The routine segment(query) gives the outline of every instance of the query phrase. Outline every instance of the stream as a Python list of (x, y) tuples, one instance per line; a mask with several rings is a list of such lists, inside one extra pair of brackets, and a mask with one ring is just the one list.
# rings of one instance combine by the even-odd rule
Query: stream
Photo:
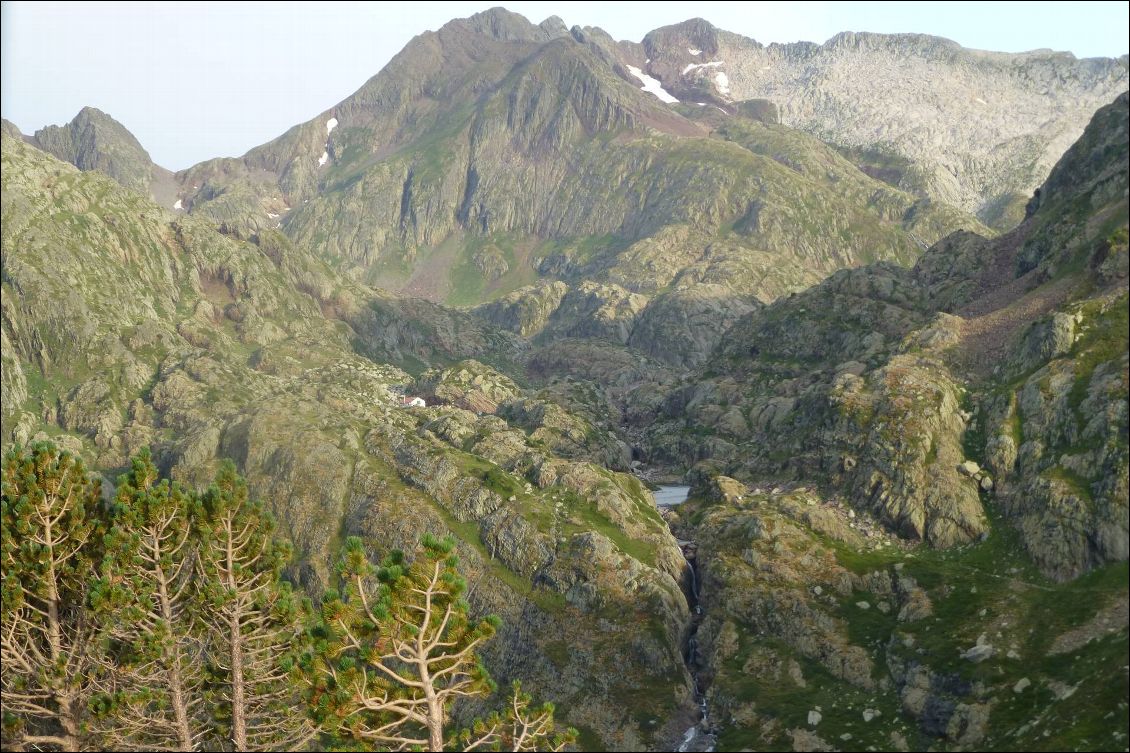
[[(690, 569), (691, 579), (691, 593), (687, 596), (692, 613), (683, 650), (684, 661), (693, 679), (695, 699), (699, 706), (700, 718), (698, 723), (686, 730), (683, 740), (677, 750), (681, 753), (693, 751), (713, 751), (716, 740), (710, 729), (707, 701), (699, 680), (699, 660), (697, 648), (697, 630), (704, 614), (699, 597), (698, 572), (696, 559), (697, 547), (693, 541), (677, 540)], [(689, 485), (668, 485), (659, 487), (653, 494), (657, 508), (668, 508), (676, 506), (685, 501), (689, 493)]]

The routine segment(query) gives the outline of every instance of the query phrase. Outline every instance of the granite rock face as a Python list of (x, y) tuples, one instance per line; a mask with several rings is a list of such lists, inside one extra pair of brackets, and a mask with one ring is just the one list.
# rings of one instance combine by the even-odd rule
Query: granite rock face
[[(342, 536), (361, 535), (377, 558), (394, 547), (412, 550), (423, 533), (456, 535), (474, 611), (499, 614), (505, 625), (484, 658), (501, 683), (519, 677), (536, 696), (557, 702), (562, 718), (608, 748), (667, 747), (682, 731), (646, 719), (679, 719), (693, 708), (691, 681), (680, 659), (681, 638), (690, 614), (680, 586), (687, 564), (641, 482), (608, 467), (627, 468), (627, 447), (583, 415), (575, 415), (475, 359), (510, 365), (524, 349), (518, 338), (431, 303), (392, 296), (353, 282), (280, 234), (266, 229), (245, 240), (224, 234), (199, 217), (178, 215), (94, 172), (82, 172), (3, 132), (2, 430), (4, 447), (48, 437), (85, 457), (111, 481), (133, 452), (149, 445), (165, 474), (196, 487), (208, 484), (222, 458), (232, 458), (296, 547), (287, 575), (314, 597), (330, 584)], [(440, 400), (425, 408), (401, 408), (401, 396), (413, 390)]]
[(678, 97), (705, 92), (724, 103), (763, 98), (776, 105), (781, 122), (851, 150), (869, 170), (908, 190), (977, 215), (985, 223), (1005, 231), (1023, 219), (1024, 204), (1069, 146), (1080, 136), (1094, 112), (1128, 88), (1126, 59), (1076, 59), (1072, 54), (1045, 50), (1012, 54), (966, 49), (947, 39), (917, 34), (840, 33), (822, 45), (807, 43), (761, 45), (753, 40), (716, 28), (700, 19), (655, 30), (644, 38), (651, 73)]
[(1081, 140), (1065, 155), (1038, 194), (1028, 219), (1014, 232), (993, 241), (961, 232), (930, 248), (912, 270), (881, 264), (838, 273), (810, 290), (748, 314), (729, 330), (697, 379), (654, 386), (637, 410), (655, 418), (644, 434), (645, 456), (686, 470), (696, 464), (746, 480), (817, 481), (847, 497), (857, 509), (871, 513), (901, 535), (942, 547), (975, 542), (988, 532), (982, 499), (993, 499), (1043, 572), (1056, 579), (1069, 579), (1089, 569), (1127, 559), (1126, 198), (1127, 94), (1098, 112)]
[[(960, 227), (989, 232), (965, 211), (929, 201), (870, 176), (819, 139), (779, 124), (775, 104), (763, 99), (733, 106), (665, 102), (643, 89), (633, 70), (647, 69), (645, 45), (615, 42), (601, 30), (538, 26), (502, 9), (493, 9), (419, 36), (351, 97), (238, 159), (215, 159), (177, 173), (161, 202), (212, 222), (231, 236), (246, 238), (273, 229), (369, 283), (439, 302), (464, 305), (505, 300), (485, 314), (524, 334), (537, 330), (547, 312), (507, 297), (539, 278), (567, 283), (574, 297), (587, 298), (586, 285), (615, 286), (643, 296), (704, 284), (723, 287), (721, 314), (734, 317), (746, 300), (766, 301), (815, 283), (832, 271), (882, 258), (909, 263), (929, 243)], [(710, 315), (715, 304), (670, 297), (664, 311), (685, 303), (688, 322)], [(628, 332), (596, 323), (593, 336), (626, 339)], [(88, 165), (68, 150), (53, 149), (58, 156)], [(705, 342), (689, 360), (702, 361)], [(127, 183), (135, 180), (101, 166)]]
[(81, 110), (71, 122), (64, 126), (49, 126), (35, 132), (34, 143), (45, 151), (84, 170), (95, 170), (106, 174), (127, 188), (148, 195), (154, 166), (149, 155), (133, 135), (123, 126), (108, 115), (91, 106)]

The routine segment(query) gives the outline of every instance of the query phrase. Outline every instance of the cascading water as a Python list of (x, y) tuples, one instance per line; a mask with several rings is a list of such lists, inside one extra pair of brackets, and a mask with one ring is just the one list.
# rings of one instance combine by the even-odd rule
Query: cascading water
[[(700, 718), (698, 723), (688, 729), (678, 749), (680, 753), (692, 751), (714, 751), (715, 737), (710, 731), (708, 704), (699, 679), (697, 632), (703, 613), (700, 596), (697, 562), (697, 547), (693, 541), (678, 540), (678, 543), (687, 561), (690, 574), (690, 590), (689, 599), (692, 612), (683, 657), (694, 684), (695, 698), (699, 706)], [(661, 486), (654, 494), (657, 506), (662, 508), (671, 507), (682, 503), (688, 496), (689, 486)]]

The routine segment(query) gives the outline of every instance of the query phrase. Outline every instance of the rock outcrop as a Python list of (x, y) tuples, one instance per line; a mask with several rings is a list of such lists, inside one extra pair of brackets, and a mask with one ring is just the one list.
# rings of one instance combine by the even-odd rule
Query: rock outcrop
[[(348, 279), (278, 233), (263, 230), (246, 240), (220, 233), (200, 217), (178, 215), (94, 172), (84, 173), (3, 132), (2, 445), (50, 437), (110, 476), (139, 449), (150, 445), (163, 471), (188, 485), (207, 485), (222, 458), (232, 458), (296, 547), (287, 575), (313, 596), (332, 583), (332, 566), (343, 536), (362, 535), (377, 558), (394, 547), (410, 550), (424, 533), (456, 535), (473, 610), (501, 616), (504, 626), (483, 657), (501, 683), (519, 677), (536, 696), (556, 702), (563, 719), (608, 748), (666, 747), (680, 732), (647, 720), (680, 718), (692, 708), (691, 678), (681, 667), (680, 640), (690, 614), (681, 587), (686, 562), (641, 483), (606, 466), (627, 467), (627, 448), (612, 436), (470, 357), (511, 364), (521, 350), (517, 338), (430, 303), (380, 294)], [(418, 385), (448, 404), (401, 409), (400, 395)], [(391, 361), (422, 370), (419, 382)]]
[[(1042, 742), (1064, 747), (1084, 727), (1091, 739), (1122, 740), (1126, 725), (1109, 723), (1123, 680), (1117, 657), (1126, 657), (1125, 563), (1088, 584), (1047, 585), (1005, 533), (993, 532), (984, 542), (955, 553), (909, 548), (871, 516), (805, 487), (748, 487), (728, 477), (699, 475), (688, 501), (670, 516), (679, 537), (695, 542), (701, 606), (705, 614), (697, 633), (699, 676), (710, 678), (705, 696), (721, 749), (759, 748), (832, 749), (830, 742), (861, 749), (1008, 748)], [(1074, 654), (1067, 662), (1057, 652), (1061, 645)], [(1081, 619), (1086, 627), (1069, 628)]]
[(782, 123), (814, 134), (846, 149), (863, 168), (904, 189), (976, 214), (986, 224), (1005, 231), (1023, 219), (1025, 203), (1066, 149), (1081, 135), (1093, 113), (1129, 87), (1125, 59), (1077, 59), (1069, 53), (1042, 50), (1013, 54), (966, 49), (947, 39), (918, 34), (839, 33), (821, 46), (807, 42), (763, 45), (698, 19), (655, 30), (644, 38), (649, 72), (676, 96), (688, 98), (710, 97), (724, 104), (762, 97), (775, 105)]
[[(912, 270), (881, 264), (835, 274), (815, 288), (751, 313), (732, 327), (702, 371), (706, 379), (662, 386), (663, 402), (643, 444), (650, 459), (687, 468), (697, 463), (749, 480), (820, 480), (906, 537), (944, 547), (976, 541), (988, 531), (982, 498), (993, 498), (1044, 573), (1068, 579), (1100, 564), (1126, 560), (1127, 521), (1126, 174), (1127, 98), (1125, 94), (1098, 112), (1082, 138), (1062, 159), (1033, 203), (1031, 216), (1014, 232), (993, 241), (961, 232), (930, 248)], [(640, 409), (655, 411), (654, 395)]]

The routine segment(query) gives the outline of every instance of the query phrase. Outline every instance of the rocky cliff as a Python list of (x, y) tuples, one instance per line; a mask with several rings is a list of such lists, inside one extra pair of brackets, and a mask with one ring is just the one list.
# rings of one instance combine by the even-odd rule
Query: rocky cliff
[[(191, 485), (207, 484), (221, 458), (233, 458), (296, 545), (289, 575), (314, 595), (325, 587), (342, 537), (360, 534), (377, 557), (392, 547), (411, 549), (423, 532), (456, 534), (475, 610), (500, 614), (505, 625), (485, 659), (500, 681), (519, 676), (539, 697), (555, 701), (567, 722), (580, 728), (587, 745), (621, 749), (669, 745), (692, 706), (690, 680), (680, 658), (681, 637), (689, 614), (681, 588), (686, 562), (639, 481), (605, 466), (625, 467), (624, 446), (583, 416), (574, 416), (480, 362), (445, 363), (473, 355), (505, 365), (522, 350), (513, 337), (429, 303), (391, 297), (349, 281), (280, 234), (264, 229), (245, 240), (218, 233), (210, 222), (170, 211), (96, 173), (82, 173), (4, 132), (3, 141), (2, 433), (4, 447), (47, 436), (88, 458), (110, 483), (136, 449), (151, 445), (164, 471)], [(426, 408), (402, 409), (401, 394), (426, 390), (434, 403)], [(395, 364), (416, 370), (418, 380)]]
[(680, 538), (694, 541), (704, 617), (696, 634), (699, 676), (709, 678), (706, 695), (719, 749), (850, 750), (924, 750), (1110, 749), (1123, 744), (1130, 730), (1120, 713), (1126, 701), (1127, 569), (1125, 560), (1065, 585), (1049, 581), (1032, 566), (1010, 529), (995, 530), (981, 543), (948, 553), (911, 547), (887, 531), (878, 519), (809, 487), (748, 487), (724, 476), (700, 481), (671, 521)]
[(1079, 137), (1094, 111), (1128, 88), (1127, 59), (1076, 59), (1072, 54), (1045, 50), (1011, 54), (966, 49), (947, 39), (918, 34), (841, 33), (821, 45), (809, 43), (763, 45), (698, 19), (652, 31), (643, 41), (650, 71), (677, 97), (688, 98), (711, 97), (722, 104), (763, 97), (775, 105), (781, 122), (843, 147), (862, 167), (905, 189), (975, 214), (985, 223), (1005, 231), (1022, 220), (1024, 204), (1067, 148)]
[(1047, 575), (1065, 580), (1103, 563), (1125, 560), (1127, 533), (1126, 162), (1127, 96), (1098, 111), (1081, 140), (1065, 155), (1032, 202), (1030, 217), (1013, 232), (997, 240), (956, 233), (928, 251), (912, 270), (882, 264), (838, 273), (813, 289), (749, 314), (729, 331), (699, 379), (669, 387), (651, 432), (651, 457), (688, 466), (703, 459), (704, 443), (689, 441), (694, 435), (711, 437), (706, 465), (745, 479), (821, 480), (904, 536), (943, 547), (975, 541), (989, 529), (986, 506), (1019, 528), (1032, 557)]
[[(765, 300), (814, 284), (834, 270), (880, 259), (910, 263), (927, 243), (959, 227), (989, 232), (968, 214), (877, 180), (815, 138), (783, 126), (763, 107), (667, 101), (642, 83), (643, 47), (615, 43), (599, 30), (535, 25), (501, 9), (494, 9), (418, 37), (353, 96), (239, 159), (212, 160), (177, 174), (176, 203), (187, 211), (242, 237), (277, 227), (291, 239), (369, 283), (461, 306), (499, 298), (543, 279), (619, 286), (646, 297), (703, 283), (724, 287), (723, 296)], [(700, 297), (676, 318), (703, 317)], [(669, 313), (686, 299), (675, 295), (662, 307)]]

